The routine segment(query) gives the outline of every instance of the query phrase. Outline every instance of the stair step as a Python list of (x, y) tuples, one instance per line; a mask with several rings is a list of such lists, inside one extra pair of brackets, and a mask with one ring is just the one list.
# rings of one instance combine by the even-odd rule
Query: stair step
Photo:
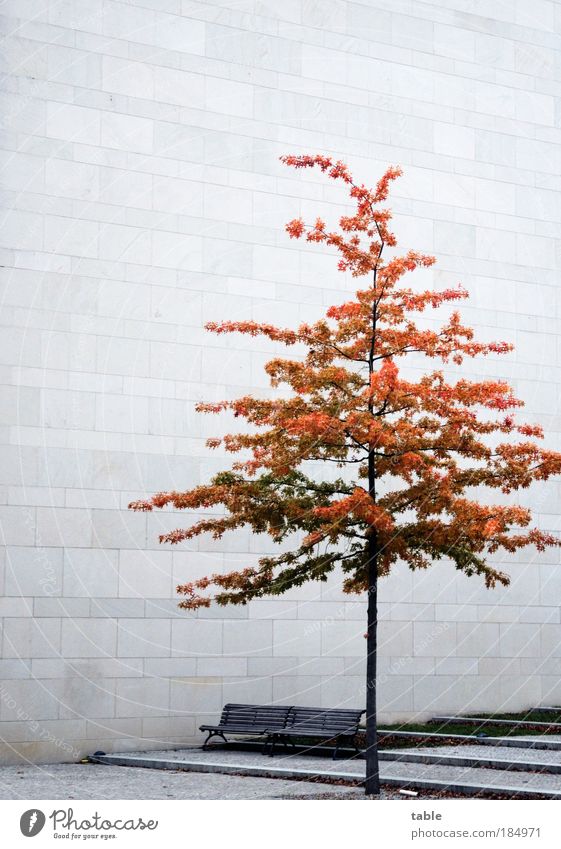
[[(344, 781), (359, 784), (364, 780), (364, 760), (322, 763), (320, 758), (279, 757), (272, 763), (270, 758), (242, 757), (239, 753), (229, 752), (227, 757), (219, 757), (227, 753), (204, 753), (205, 757), (194, 756), (191, 750), (184, 758), (180, 752), (174, 752), (172, 757), (166, 757), (165, 751), (153, 757), (151, 753), (102, 755), (91, 759), (97, 763), (149, 768), (243, 775), (293, 780)], [(404, 789), (419, 789), (449, 792), (473, 796), (507, 796), (511, 798), (526, 798), (537, 795), (552, 799), (561, 799), (561, 784), (556, 776), (541, 773), (482, 768), (383, 760), (380, 765), (380, 779), (383, 784)]]
[(405, 740), (410, 740), (412, 745), (419, 739), (430, 740), (436, 743), (440, 740), (450, 740), (460, 743), (491, 746), (539, 749), (545, 749), (553, 751), (561, 750), (561, 739), (552, 738), (546, 735), (531, 737), (516, 736), (506, 737), (497, 736), (481, 737), (441, 732), (384, 731), (379, 729), (379, 740), (382, 741), (386, 738), (397, 738)]
[(390, 761), (402, 763), (416, 763), (433, 764), (462, 767), (482, 767), (495, 769), (545, 773), (550, 774), (561, 774), (561, 762), (556, 763), (545, 760), (532, 759), (527, 754), (527, 750), (518, 750), (524, 753), (521, 758), (509, 757), (505, 754), (497, 757), (494, 753), (482, 754), (469, 753), (453, 754), (446, 752), (427, 752), (423, 751), (413, 752), (397, 750), (385, 750), (379, 753), (380, 761)]
[(530, 712), (555, 712), (561, 714), (561, 706), (541, 706), (532, 708)]
[(452, 716), (436, 716), (430, 721), (436, 723), (443, 723), (450, 724), (454, 723), (461, 724), (473, 724), (497, 726), (504, 726), (526, 728), (548, 728), (561, 731), (561, 723), (554, 723), (516, 720), (494, 719), (483, 717), (467, 717), (450, 715)]

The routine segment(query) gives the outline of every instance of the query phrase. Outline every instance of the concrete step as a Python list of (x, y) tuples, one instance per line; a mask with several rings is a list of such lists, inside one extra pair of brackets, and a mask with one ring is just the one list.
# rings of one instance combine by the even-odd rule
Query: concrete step
[(558, 730), (561, 734), (561, 723), (538, 722), (517, 720), (495, 719), (490, 719), (485, 717), (469, 716), (458, 716), (453, 715), (449, 716), (436, 716), (430, 721), (436, 723), (447, 723), (476, 724), (491, 726), (506, 726), (514, 728), (548, 728)]
[(523, 798), (532, 795), (542, 795), (547, 798), (561, 799), (561, 776), (527, 771), (515, 771), (493, 768), (467, 766), (412, 763), (394, 761), (381, 763), (381, 775), (384, 783), (398, 776), (400, 781), (408, 779), (408, 785), (400, 784), (405, 788), (426, 787), (429, 781), (435, 790), (437, 784), (443, 789), (468, 795), (499, 795), (511, 798)]
[[(273, 758), (231, 751), (201, 753), (191, 750), (170, 752), (101, 755), (91, 759), (98, 763), (149, 768), (245, 775), (296, 780), (312, 780), (318, 782), (344, 781), (358, 784), (364, 780), (365, 762), (358, 759), (338, 761), (302, 756), (284, 756)], [(404, 789), (453, 792), (473, 796), (499, 795), (515, 798), (525, 798), (536, 795), (561, 800), (561, 778), (555, 775), (530, 772), (462, 766), (383, 760), (380, 765), (380, 778), (383, 784)]]
[(561, 706), (540, 706), (531, 709), (531, 712), (555, 712), (561, 714)]
[(473, 735), (448, 734), (444, 732), (425, 733), (405, 731), (387, 732), (380, 730), (379, 735), (380, 742), (388, 738), (397, 738), (411, 741), (412, 746), (419, 738), (437, 741), (445, 739), (477, 745), (539, 749), (544, 749), (552, 751), (561, 751), (561, 738), (553, 735), (503, 737), (499, 736), (487, 737), (477, 737)]
[[(548, 773), (561, 775), (561, 761), (559, 754), (556, 761), (552, 761), (550, 752), (541, 752), (529, 756), (527, 749), (512, 749), (507, 752), (495, 752), (489, 750), (485, 753), (477, 752), (477, 746), (469, 747), (463, 746), (459, 752), (456, 746), (451, 753), (449, 747), (442, 747), (438, 749), (429, 751), (422, 749), (415, 752), (399, 750), (384, 750), (379, 753), (380, 760), (404, 763), (415, 763), (434, 764), (463, 767), (481, 767), (498, 769)], [(549, 757), (539, 759), (538, 754), (544, 754)]]

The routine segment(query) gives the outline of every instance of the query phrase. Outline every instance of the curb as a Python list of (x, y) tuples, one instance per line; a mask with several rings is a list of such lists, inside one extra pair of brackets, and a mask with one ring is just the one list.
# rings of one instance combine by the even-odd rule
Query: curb
[(530, 712), (542, 712), (546, 713), (555, 712), (561, 714), (561, 706), (540, 706), (538, 707), (532, 708)]
[(561, 740), (547, 740), (545, 736), (533, 739), (525, 737), (476, 737), (472, 735), (463, 735), (432, 732), (428, 733), (412, 732), (405, 731), (401, 732), (394, 732), (378, 731), (379, 739), (397, 737), (405, 740), (432, 739), (436, 741), (445, 739), (461, 742), (470, 742), (475, 745), (480, 745), (521, 748), (531, 748), (557, 751), (561, 751)]
[(494, 719), (482, 717), (472, 716), (461, 717), (453, 715), (440, 715), (434, 717), (430, 722), (452, 724), (452, 723), (473, 724), (477, 724), (491, 726), (508, 726), (512, 728), (545, 728), (557, 730), (561, 733), (561, 723), (536, 722), (521, 720)]

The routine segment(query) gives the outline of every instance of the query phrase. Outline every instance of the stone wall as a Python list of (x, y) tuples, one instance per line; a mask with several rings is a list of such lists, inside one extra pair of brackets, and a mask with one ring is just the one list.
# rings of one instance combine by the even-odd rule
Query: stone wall
[[(181, 516), (130, 514), (127, 502), (160, 489), (190, 487), (224, 465), (224, 458), (205, 449), (204, 440), (231, 423), (194, 414), (196, 400), (268, 391), (262, 366), (274, 349), (255, 339), (205, 335), (205, 320), (249, 317), (289, 325), (315, 318), (353, 289), (353, 281), (336, 272), (333, 255), (289, 242), (282, 225), (297, 214), (336, 216), (345, 196), (317, 175), (290, 172), (277, 162), (284, 152), (323, 152), (345, 158), (361, 180), (372, 183), (391, 162), (405, 169), (392, 198), (402, 245), (436, 253), (439, 264), (422, 281), (437, 287), (462, 281), (473, 296), (462, 312), (483, 337), (514, 341), (516, 354), (466, 366), (465, 374), (506, 376), (527, 402), (527, 418), (545, 425), (549, 446), (559, 448), (560, 325), (559, 284), (561, 131), (559, 102), (561, 4), (547, 1), (454, 0), (441, 4), (396, 0), (282, 0), (137, 0), (7, 0), (2, 4), (3, 66), (4, 223), (1, 238), (2, 292), (1, 519), (7, 555), (0, 568), (2, 635), (0, 714), (3, 762), (71, 760), (84, 753), (166, 745), (197, 738), (197, 727), (230, 700), (354, 706), (363, 703), (365, 603), (341, 595), (336, 581), (237, 609), (192, 615), (177, 612), (174, 586), (192, 576), (253, 560), (269, 543), (245, 533), (170, 550), (157, 545), (158, 532), (181, 524)], [(436, 711), (522, 707), (561, 700), (560, 554), (537, 555), (529, 551), (504, 567), (514, 576), (511, 588), (490, 592), (442, 562), (423, 575), (397, 571), (381, 589), (380, 705), (383, 720), (425, 717)], [(524, 493), (543, 529), (558, 530), (559, 483)]]

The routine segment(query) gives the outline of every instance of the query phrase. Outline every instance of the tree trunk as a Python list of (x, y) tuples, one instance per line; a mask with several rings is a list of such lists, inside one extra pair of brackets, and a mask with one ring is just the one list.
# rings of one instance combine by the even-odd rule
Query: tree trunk
[(378, 751), (376, 705), (377, 628), (377, 542), (375, 533), (369, 538), (368, 593), (367, 626), (367, 664), (366, 687), (366, 727), (367, 731), (366, 766), (366, 774), (365, 791), (367, 795), (376, 795), (380, 794)]
[[(367, 731), (365, 791), (367, 795), (380, 795), (377, 726), (377, 628), (378, 540), (376, 528), (372, 527), (368, 542), (368, 595), (367, 618), (367, 661), (366, 684), (366, 727)], [(375, 445), (370, 439), (368, 455), (368, 478), (369, 494), (376, 504), (376, 462)], [(372, 334), (368, 365), (368, 370), (370, 385), (374, 371), (378, 301), (374, 300), (372, 307)], [(383, 249), (384, 243), (378, 227), (381, 241), (377, 260), (373, 272), (373, 288), (376, 292), (378, 263)], [(368, 405), (369, 412), (373, 417), (374, 409), (372, 395), (370, 395)]]

